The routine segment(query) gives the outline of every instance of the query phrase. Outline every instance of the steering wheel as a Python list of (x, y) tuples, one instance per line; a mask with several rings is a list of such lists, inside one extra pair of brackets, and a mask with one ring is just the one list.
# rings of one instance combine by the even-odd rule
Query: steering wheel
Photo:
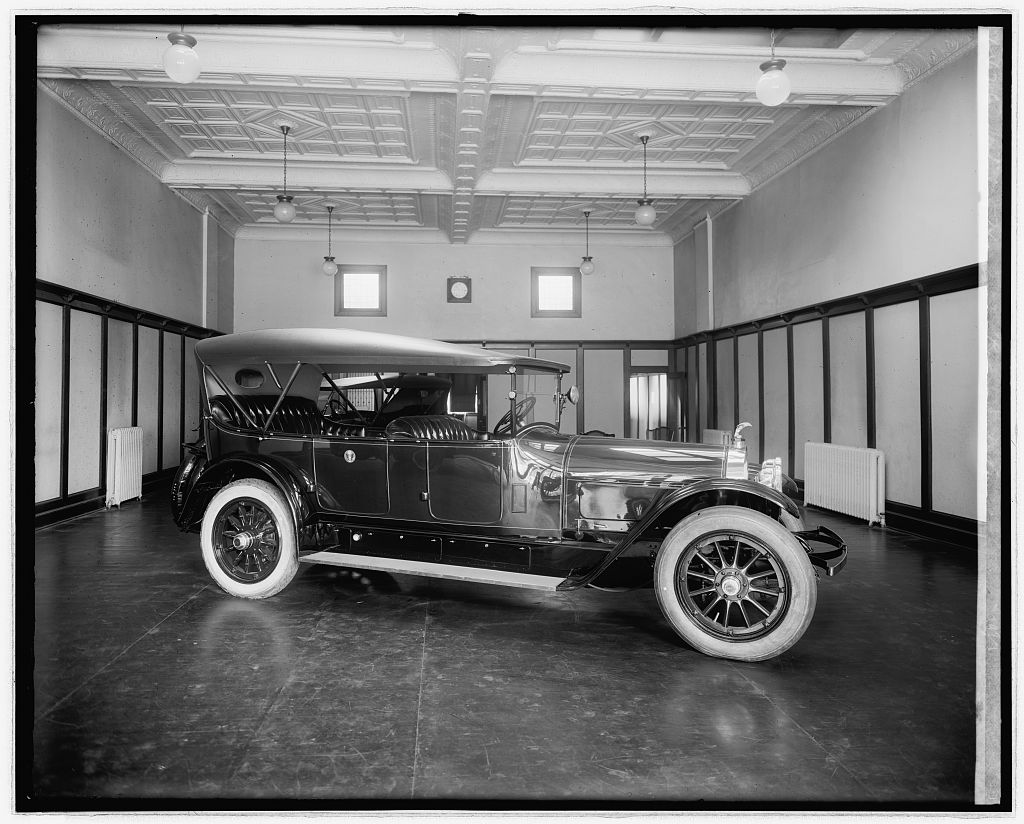
[(513, 409), (506, 413), (493, 428), (493, 434), (501, 435), (510, 433), (512, 428), (512, 417), (514, 413), (518, 425), (522, 425), (526, 416), (531, 412), (536, 403), (536, 397), (529, 396), (516, 403)]
[(552, 423), (540, 421), (536, 421), (524, 425), (517, 430), (517, 437), (521, 436), (528, 433), (543, 429), (555, 434), (558, 434), (558, 428)]
[(333, 391), (325, 404), (321, 413), (324, 417), (335, 422), (352, 421), (353, 415), (364, 426), (366, 422), (363, 415), (360, 411), (352, 409), (347, 409), (340, 396)]

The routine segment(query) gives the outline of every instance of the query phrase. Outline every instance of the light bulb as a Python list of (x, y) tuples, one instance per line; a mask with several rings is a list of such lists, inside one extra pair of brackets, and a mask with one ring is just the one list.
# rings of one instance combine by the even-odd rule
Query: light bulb
[(581, 275), (591, 275), (595, 270), (595, 266), (592, 261), (592, 257), (588, 256), (583, 256), (581, 264), (579, 268)]
[(333, 256), (325, 256), (323, 265), (322, 266), (322, 270), (325, 275), (332, 276), (336, 275), (339, 269), (338, 265)]
[(640, 225), (645, 226), (650, 226), (655, 222), (657, 215), (656, 211), (651, 203), (650, 199), (638, 201), (638, 207), (634, 214), (635, 222)]
[(791, 91), (791, 83), (789, 77), (783, 70), (786, 61), (779, 59), (775, 59), (764, 62), (760, 67), (763, 73), (757, 82), (755, 90), (756, 97), (762, 104), (772, 107), (780, 105), (788, 99)]
[(296, 215), (296, 209), (292, 202), (293, 198), (289, 195), (277, 195), (278, 202), (274, 207), (274, 216), (279, 222), (288, 223), (292, 221)]
[(172, 44), (163, 54), (163, 64), (165, 71), (170, 78), (176, 82), (184, 84), (193, 82), (197, 79), (201, 71), (199, 55), (192, 48), (198, 42), (190, 36), (179, 32), (168, 34), (168, 38)]

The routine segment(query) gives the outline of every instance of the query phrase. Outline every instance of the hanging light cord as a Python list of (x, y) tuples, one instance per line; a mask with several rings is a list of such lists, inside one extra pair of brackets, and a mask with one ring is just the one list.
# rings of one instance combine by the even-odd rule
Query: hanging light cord
[(328, 257), (332, 257), (331, 244), (331, 221), (333, 209), (333, 205), (328, 207), (328, 230), (329, 228), (328, 237)]
[(283, 174), (283, 179), (284, 195), (287, 196), (287, 135), (290, 127), (282, 125), (281, 128), (284, 138), (284, 151)]
[(590, 211), (584, 212), (586, 221), (586, 256), (589, 257), (589, 219)]
[(772, 29), (770, 36), (771, 37), (770, 42), (770, 56), (773, 61), (775, 58), (775, 44), (776, 34), (774, 29)]
[(647, 179), (646, 156), (646, 148), (649, 137), (645, 135), (641, 137), (643, 148), (643, 199), (647, 201)]

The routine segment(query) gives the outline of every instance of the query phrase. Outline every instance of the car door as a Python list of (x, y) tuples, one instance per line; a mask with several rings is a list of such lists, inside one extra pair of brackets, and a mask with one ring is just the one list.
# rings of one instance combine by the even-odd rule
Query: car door
[(389, 487), (388, 479), (389, 469), (388, 442), (382, 439), (359, 438), (314, 439), (314, 461), (316, 480), (316, 493), (319, 506), (326, 510), (348, 514), (385, 515), (390, 512)]
[(432, 519), (446, 522), (472, 524), (496, 524), (502, 519), (503, 483), (503, 455), (508, 446), (501, 441), (468, 441), (432, 442), (428, 444), (426, 477), (429, 511)]

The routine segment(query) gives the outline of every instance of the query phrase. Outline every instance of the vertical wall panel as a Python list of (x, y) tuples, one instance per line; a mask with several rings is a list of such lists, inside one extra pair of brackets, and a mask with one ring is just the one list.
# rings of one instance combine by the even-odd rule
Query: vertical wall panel
[[(537, 402), (530, 421), (546, 421), (554, 423), (557, 421), (557, 408), (554, 401), (554, 396), (557, 389), (557, 382), (553, 375), (527, 375), (524, 380), (530, 394), (535, 396)], [(536, 357), (566, 364), (572, 367), (571, 371), (563, 375), (561, 387), (563, 392), (577, 383), (577, 349), (548, 349), (537, 347)], [(577, 427), (575, 409), (567, 405), (561, 420), (560, 432), (576, 435)], [(524, 382), (520, 377), (520, 386)]]
[(69, 385), (71, 404), (68, 425), (68, 493), (72, 494), (97, 487), (105, 483), (99, 477), (100, 378), (101, 334), (101, 318), (97, 315), (80, 311), (72, 311), (70, 331), (70, 362)]
[(132, 327), (130, 323), (112, 319), (108, 323), (107, 390), (107, 429), (131, 426), (132, 420), (132, 386), (133, 374), (132, 351)]
[(200, 398), (200, 385), (195, 357), (195, 339), (186, 337), (185, 342), (185, 430), (182, 438), (184, 442), (193, 443), (200, 439), (201, 434), (198, 430), (201, 419)]
[(978, 471), (979, 458), (978, 435), (979, 352), (978, 347), (978, 289), (930, 298), (932, 429), (932, 508), (937, 511), (981, 520), (985, 519), (984, 507), (979, 512)]
[(716, 428), (723, 430), (731, 430), (736, 426), (735, 413), (734, 341), (730, 338), (715, 342), (716, 350), (716, 387), (718, 420)]
[(921, 503), (921, 429), (920, 410), (919, 319), (917, 301), (876, 309), (874, 313), (877, 447), (885, 453), (886, 467), (886, 498), (918, 507)]
[(584, 431), (595, 429), (621, 436), (624, 434), (624, 359), (622, 350), (610, 349), (587, 349), (583, 351), (585, 384), (584, 389)]
[(865, 328), (863, 312), (829, 318), (830, 356), (831, 443), (857, 447), (867, 447), (867, 398), (865, 352)]
[(694, 441), (701, 442), (703, 430), (709, 427), (707, 416), (708, 403), (707, 346), (706, 342), (697, 345), (699, 404), (698, 408), (697, 427), (692, 436)]
[(758, 461), (760, 446), (763, 435), (758, 426), (760, 389), (758, 375), (757, 349), (758, 350), (757, 334), (740, 336), (737, 341), (739, 364), (739, 409), (736, 417), (738, 422), (749, 422), (753, 425), (744, 432), (748, 447), (748, 459), (752, 464)]
[(781, 457), (783, 461), (783, 469), (788, 474), (793, 475), (793, 467), (788, 465), (789, 436), (788, 431), (788, 394), (789, 388), (788, 377), (787, 334), (785, 328), (777, 328), (763, 332), (764, 356), (764, 387), (763, 391), (765, 414), (764, 453), (765, 459)]
[(179, 463), (181, 436), (180, 431), (181, 369), (181, 335), (164, 332), (163, 401), (163, 430), (162, 469), (176, 467)]
[(821, 442), (824, 436), (823, 417), (824, 413), (823, 392), (823, 361), (821, 321), (796, 324), (793, 328), (794, 342), (794, 368), (795, 464), (792, 476), (803, 479), (804, 475), (804, 444), (808, 441)]
[(686, 364), (688, 392), (687, 427), (687, 440), (694, 442), (700, 441), (699, 422), (699, 400), (700, 402), (698, 375), (699, 370), (697, 360), (698, 354), (696, 345), (687, 347)]
[(667, 367), (669, 363), (669, 354), (668, 350), (657, 350), (631, 349), (631, 366), (646, 366)]
[(35, 356), (35, 502), (60, 497), (61, 417), (62, 347), (62, 309), (57, 305), (36, 301)]
[(143, 473), (150, 473), (157, 470), (157, 420), (159, 351), (159, 332), (154, 329), (140, 326), (138, 330), (138, 352), (139, 360), (137, 372), (138, 388), (138, 425), (143, 428)]

